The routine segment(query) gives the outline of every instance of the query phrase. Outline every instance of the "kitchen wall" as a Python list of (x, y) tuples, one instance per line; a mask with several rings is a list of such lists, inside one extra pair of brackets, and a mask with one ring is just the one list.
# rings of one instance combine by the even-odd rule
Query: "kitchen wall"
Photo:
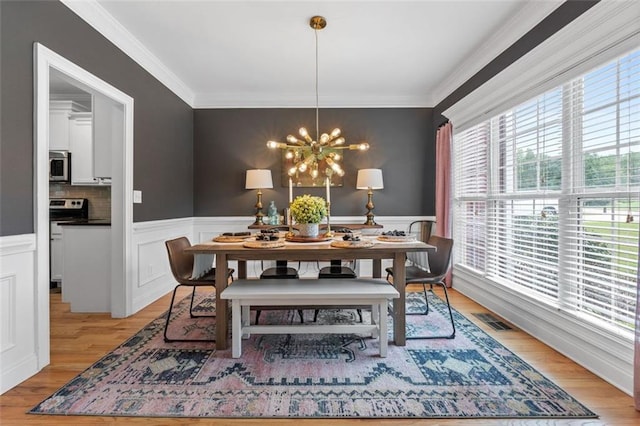
[(134, 204), (134, 222), (186, 217), (193, 217), (193, 109), (59, 1), (15, 1), (1, 0), (0, 5), (0, 99), (1, 103), (0, 152), (0, 236), (20, 235), (34, 232), (33, 110), (34, 106), (33, 42), (40, 43), (134, 98), (134, 187), (143, 191), (144, 204)]
[(49, 184), (49, 198), (86, 198), (89, 202), (89, 219), (111, 219), (111, 186), (84, 186), (54, 183)]

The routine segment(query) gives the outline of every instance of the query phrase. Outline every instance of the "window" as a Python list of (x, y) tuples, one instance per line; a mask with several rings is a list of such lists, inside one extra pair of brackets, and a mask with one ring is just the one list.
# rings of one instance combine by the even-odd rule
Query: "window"
[(640, 51), (636, 51), (567, 83), (454, 136), (455, 189), (454, 194), (454, 236), (457, 242), (455, 263), (472, 269), (489, 279), (590, 322), (631, 337), (634, 324), (640, 212)]

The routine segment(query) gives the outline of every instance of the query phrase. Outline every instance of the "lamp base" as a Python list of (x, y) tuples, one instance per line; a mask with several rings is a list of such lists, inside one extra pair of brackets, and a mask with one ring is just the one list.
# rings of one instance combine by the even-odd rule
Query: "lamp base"
[(367, 213), (366, 215), (367, 219), (365, 223), (363, 224), (371, 226), (373, 225), (377, 225), (374, 220), (374, 215), (372, 211), (373, 211), (374, 207), (372, 196), (373, 196), (373, 192), (371, 188), (369, 188), (368, 193), (368, 201), (365, 207), (367, 208)]
[(374, 215), (372, 212), (368, 212), (366, 216), (367, 218), (364, 224), (364, 225), (371, 226), (377, 225), (377, 224), (374, 220)]
[(256, 215), (256, 219), (253, 225), (263, 226), (264, 225), (263, 216), (264, 215)]

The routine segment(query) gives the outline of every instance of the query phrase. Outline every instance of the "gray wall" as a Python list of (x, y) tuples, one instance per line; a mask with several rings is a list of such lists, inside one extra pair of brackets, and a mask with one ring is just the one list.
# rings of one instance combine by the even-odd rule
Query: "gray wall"
[[(365, 215), (367, 196), (365, 190), (355, 190), (357, 170), (363, 168), (379, 168), (383, 170), (384, 189), (374, 191), (375, 214), (388, 216), (403, 215), (433, 215), (435, 211), (434, 180), (435, 152), (432, 110), (428, 108), (396, 108), (392, 109), (321, 109), (319, 115), (321, 134), (339, 126), (348, 143), (367, 141), (371, 148), (365, 152), (346, 151), (343, 164), (346, 172), (342, 187), (334, 188), (331, 193), (332, 215)], [(194, 112), (195, 167), (194, 180), (195, 216), (253, 215), (257, 191), (244, 189), (246, 170), (256, 168), (271, 169), (275, 188), (263, 190), (264, 209), (273, 199), (280, 210), (288, 203), (287, 180), (282, 187), (281, 150), (269, 150), (265, 144), (270, 139), (284, 141), (286, 136), (304, 125), (315, 133), (315, 109), (201, 109)], [(324, 196), (324, 189), (299, 188), (294, 190), (294, 195), (310, 194)]]
[(140, 221), (193, 216), (193, 112), (191, 108), (66, 7), (57, 1), (2, 1), (0, 3), (0, 82), (1, 104), (0, 160), (0, 236), (15, 235), (34, 232), (33, 140), (33, 42), (39, 42), (131, 96), (135, 99), (134, 122), (134, 187), (143, 191), (143, 204), (134, 204), (134, 221)]
[[(265, 141), (271, 138), (282, 138), (302, 124), (312, 126), (314, 122), (313, 110), (262, 109), (258, 110), (193, 110), (61, 3), (54, 1), (0, 1), (0, 90), (1, 96), (0, 151), (0, 236), (33, 233), (33, 42), (38, 41), (135, 98), (134, 149), (134, 187), (143, 191), (143, 204), (134, 204), (134, 221), (216, 215), (252, 215), (255, 193), (244, 189), (244, 173), (247, 168), (264, 167), (273, 169), (276, 188), (265, 191), (265, 202), (274, 199), (280, 208), (286, 204), (286, 189), (278, 186), (280, 155), (265, 148)], [(595, 4), (595, 0), (567, 1), (538, 25), (433, 109), (369, 109), (321, 110), (321, 128), (329, 129), (336, 125), (341, 127), (349, 141), (368, 139), (372, 149), (362, 155), (351, 151), (346, 161), (345, 186), (332, 191), (333, 215), (357, 215), (365, 212), (366, 194), (355, 190), (356, 169), (367, 167), (383, 168), (386, 189), (375, 192), (376, 215), (433, 215), (433, 145), (437, 126), (447, 119), (440, 113)]]

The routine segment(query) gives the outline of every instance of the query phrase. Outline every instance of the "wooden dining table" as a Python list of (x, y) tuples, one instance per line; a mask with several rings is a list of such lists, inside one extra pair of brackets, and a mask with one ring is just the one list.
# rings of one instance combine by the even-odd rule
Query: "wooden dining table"
[[(243, 242), (206, 242), (194, 245), (186, 250), (196, 255), (196, 264), (199, 256), (212, 261), (211, 257), (215, 255), (216, 279), (216, 294), (219, 295), (228, 286), (227, 271), (230, 261), (237, 261), (239, 278), (247, 278), (247, 261), (254, 260), (323, 261), (338, 259), (371, 259), (373, 263), (372, 278), (382, 278), (382, 259), (393, 259), (393, 284), (401, 296), (393, 301), (393, 336), (395, 345), (402, 346), (406, 345), (405, 318), (405, 265), (407, 252), (435, 250), (435, 247), (420, 241), (389, 242), (379, 240), (374, 236), (369, 237), (374, 244), (369, 247), (347, 248), (332, 247), (330, 241), (308, 243), (286, 242), (284, 246), (276, 248), (250, 248), (243, 246)], [(229, 310), (227, 301), (216, 296), (216, 348), (221, 350), (228, 349), (228, 332)]]

